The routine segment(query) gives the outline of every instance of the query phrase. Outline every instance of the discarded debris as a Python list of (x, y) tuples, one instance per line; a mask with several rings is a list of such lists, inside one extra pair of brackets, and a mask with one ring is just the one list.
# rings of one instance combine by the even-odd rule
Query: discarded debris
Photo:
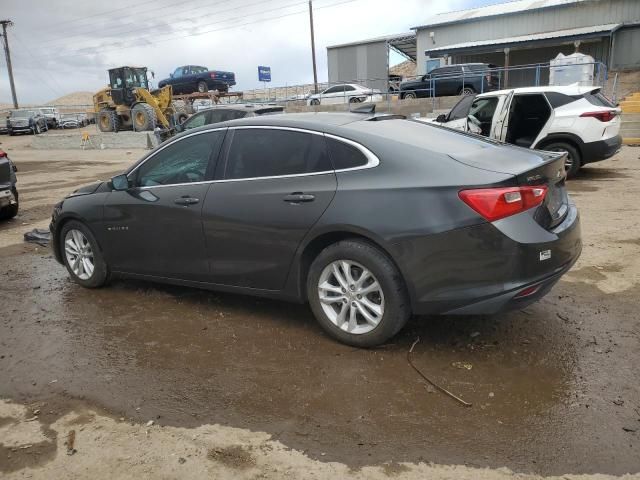
[(38, 417), (39, 416), (35, 415), (32, 417), (24, 420), (25, 422), (29, 422), (34, 421), (38, 419)]
[(476, 331), (474, 333), (473, 331), (470, 335), (471, 338), (474, 338), (480, 335), (480, 332)]
[(43, 247), (47, 247), (50, 241), (51, 235), (49, 230), (41, 229), (36, 228), (24, 234), (24, 239), (26, 242), (35, 243)]
[(569, 317), (567, 316), (563, 316), (562, 314), (558, 313), (555, 314), (562, 320), (566, 322), (567, 321), (569, 321)]
[(411, 359), (411, 354), (415, 346), (420, 340), (419, 336), (414, 342), (409, 350), (407, 354), (407, 360), (410, 366), (426, 381), (438, 390), (457, 401), (461, 404), (466, 407), (470, 407), (473, 405), (465, 401), (437, 384), (422, 373), (413, 363)]
[(452, 366), (456, 368), (461, 369), (471, 370), (473, 367), (474, 366), (470, 363), (466, 362), (454, 362), (453, 361)]
[(151, 427), (154, 423), (154, 421), (153, 420), (149, 420), (146, 424), (147, 427)]
[(75, 440), (76, 434), (75, 430), (70, 430), (68, 434), (67, 433), (67, 438), (64, 444), (66, 445), (67, 449), (67, 455), (72, 455), (76, 453), (77, 451), (75, 448)]
[(620, 406), (624, 405), (624, 400), (618, 397), (617, 399), (613, 400), (613, 402), (615, 405)]
[(638, 429), (634, 427), (622, 427), (622, 428), (625, 432), (629, 432), (632, 433), (637, 431)]
[(489, 392), (488, 397), (493, 398), (495, 396), (494, 392)]
[(183, 464), (186, 463), (186, 459), (182, 457), (178, 457), (180, 458), (178, 460), (179, 464)]

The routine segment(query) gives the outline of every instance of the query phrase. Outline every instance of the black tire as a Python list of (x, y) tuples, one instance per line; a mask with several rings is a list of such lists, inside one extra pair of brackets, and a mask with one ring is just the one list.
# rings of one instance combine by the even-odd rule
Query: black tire
[(362, 99), (358, 97), (350, 97), (349, 102), (349, 103), (354, 104), (363, 102), (362, 101)]
[[(382, 344), (398, 333), (405, 325), (411, 314), (409, 298), (401, 274), (387, 255), (372, 244), (357, 239), (340, 241), (325, 248), (316, 258), (311, 265), (307, 279), (307, 295), (312, 311), (323, 329), (331, 336), (341, 342), (352, 346), (368, 348)], [(384, 311), (378, 324), (369, 332), (358, 334), (353, 334), (341, 329), (331, 321), (322, 308), (318, 288), (319, 281), (324, 269), (333, 262), (338, 260), (346, 260), (357, 263), (371, 272), (380, 285), (384, 296)]]
[(554, 142), (548, 144), (541, 148), (542, 150), (560, 152), (565, 152), (568, 154), (567, 163), (565, 163), (565, 167), (567, 178), (574, 178), (582, 166), (581, 157), (580, 153), (577, 148), (570, 144), (565, 142)]
[(36, 123), (32, 131), (33, 134), (36, 135), (40, 134), (41, 132), (41, 128), (39, 124), (37, 123)]
[(171, 103), (174, 110), (174, 117), (176, 124), (182, 124), (188, 117), (187, 106), (185, 100), (176, 100)]
[(318, 99), (313, 99), (310, 101), (310, 105), (313, 106), (319, 106), (320, 104), (320, 100)]
[(197, 83), (196, 90), (197, 92), (202, 93), (207, 93), (209, 90), (207, 83), (204, 81), (200, 81)]
[(458, 95), (465, 95), (463, 96), (471, 95), (475, 95), (476, 93), (475, 89), (474, 88), (469, 86), (464, 86), (466, 87), (461, 87), (459, 91), (458, 90)]
[(414, 92), (408, 92), (403, 94), (402, 99), (416, 99), (417, 97), (416, 93)]
[[(60, 245), (59, 246), (64, 263), (73, 281), (86, 288), (98, 288), (103, 286), (108, 283), (110, 276), (109, 269), (105, 261), (101, 250), (94, 236), (88, 227), (81, 222), (75, 220), (71, 220), (62, 227), (59, 238)], [(83, 279), (77, 276), (71, 267), (65, 251), (65, 239), (69, 230), (79, 230), (83, 234), (90, 244), (93, 256), (94, 269), (92, 275), (87, 279)]]
[(15, 200), (15, 204), (7, 206), (1, 209), (0, 210), (0, 220), (7, 220), (15, 217), (19, 210), (19, 197), (17, 189), (14, 187), (12, 191)]
[(120, 127), (120, 120), (115, 110), (105, 108), (101, 110), (98, 114), (97, 121), (98, 127), (101, 132), (117, 132)]
[(133, 130), (138, 132), (145, 131), (152, 131), (156, 128), (157, 122), (156, 114), (152, 106), (146, 103), (138, 103), (131, 109), (131, 117), (133, 126)]

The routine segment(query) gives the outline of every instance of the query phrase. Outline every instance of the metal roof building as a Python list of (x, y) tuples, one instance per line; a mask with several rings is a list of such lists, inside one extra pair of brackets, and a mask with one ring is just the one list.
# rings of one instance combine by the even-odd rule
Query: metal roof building
[(477, 8), (439, 14), (412, 28), (416, 32), (393, 35), (327, 47), (329, 76), (329, 82), (358, 81), (365, 79), (382, 79), (371, 87), (382, 88), (388, 73), (388, 51), (392, 49), (417, 62), (417, 75), (426, 73), (429, 60), (450, 64), (472, 62), (491, 63), (500, 66), (523, 65), (548, 62), (560, 53), (567, 55), (578, 51), (592, 56), (611, 70), (640, 70), (640, 0), (518, 0)]
[(414, 27), (416, 33), (418, 57), (417, 64), (419, 73), (426, 73), (427, 59), (445, 57), (448, 63), (481, 62), (492, 63), (502, 66), (547, 62), (559, 53), (569, 54), (578, 51), (592, 56), (612, 69), (640, 69), (640, 0), (519, 0), (478, 8), (440, 14), (433, 17), (424, 24)]

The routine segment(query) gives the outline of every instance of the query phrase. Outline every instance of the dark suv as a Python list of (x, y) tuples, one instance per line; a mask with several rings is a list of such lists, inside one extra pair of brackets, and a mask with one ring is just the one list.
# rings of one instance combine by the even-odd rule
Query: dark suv
[(7, 128), (9, 135), (13, 135), (17, 133), (24, 133), (22, 132), (37, 134), (48, 130), (46, 118), (42, 115), (40, 111), (36, 109), (21, 109), (19, 110), (12, 110), (7, 120)]
[(450, 65), (437, 68), (417, 79), (404, 82), (400, 84), (400, 98), (418, 98), (436, 96), (448, 96), (476, 94), (499, 89), (500, 81), (500, 74), (493, 69), (498, 69), (497, 65), (482, 63), (468, 63), (464, 64)]

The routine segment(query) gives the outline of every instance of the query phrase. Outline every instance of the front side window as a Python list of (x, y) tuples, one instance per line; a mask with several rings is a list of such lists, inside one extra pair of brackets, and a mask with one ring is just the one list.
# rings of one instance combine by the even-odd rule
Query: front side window
[(182, 76), (182, 67), (179, 67), (174, 71), (173, 76), (174, 78), (178, 78)]
[(465, 96), (455, 105), (451, 111), (448, 116), (447, 121), (451, 121), (465, 118), (468, 116), (471, 105), (475, 98), (472, 94), (468, 96)]
[(342, 92), (344, 91), (344, 86), (342, 85), (338, 85), (340, 86), (335, 86), (328, 89), (323, 92), (323, 94), (328, 94)]
[(329, 171), (333, 170), (327, 152), (324, 136), (307, 133), (273, 129), (239, 129), (234, 132), (232, 143), (229, 149), (225, 174), (226, 179), (235, 179), (280, 176)]
[(136, 172), (136, 185), (142, 187), (151, 186), (181, 184), (205, 181), (207, 177), (207, 172), (212, 153), (217, 154), (224, 137), (224, 130), (199, 134), (181, 139), (169, 145), (157, 153), (138, 168)]
[(473, 103), (469, 111), (469, 115), (474, 117), (482, 123), (491, 122), (497, 106), (498, 102), (498, 97), (489, 97), (487, 98), (477, 98)]

